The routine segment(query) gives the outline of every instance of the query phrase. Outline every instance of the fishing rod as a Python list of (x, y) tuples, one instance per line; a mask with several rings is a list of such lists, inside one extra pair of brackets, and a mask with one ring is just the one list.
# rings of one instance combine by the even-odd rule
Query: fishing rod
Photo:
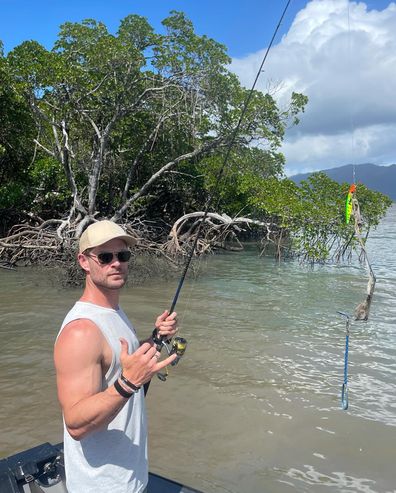
[[(236, 126), (232, 134), (226, 150), (222, 164), (216, 178), (215, 184), (208, 198), (201, 221), (199, 223), (195, 238), (182, 273), (174, 296), (169, 310), (169, 314), (173, 313), (175, 308), (186, 277), (199, 240), (202, 229), (208, 215), (210, 206), (215, 196), (218, 192), (219, 186), (221, 181), (239, 130), (246, 113), (254, 91), (263, 68), (276, 36), (289, 6), (292, 0), (288, 0), (285, 6), (260, 65), (253, 83), (244, 102), (243, 108)], [(177, 358), (170, 364), (174, 366), (179, 362), (186, 349), (187, 343), (186, 339), (179, 337), (175, 337), (171, 347), (170, 345), (171, 341), (159, 335), (157, 327), (153, 329), (152, 338), (156, 347), (160, 353), (164, 346), (169, 355), (177, 353)], [(157, 375), (160, 380), (165, 381), (168, 374), (158, 373)], [(144, 385), (145, 394), (146, 396), (151, 380)]]

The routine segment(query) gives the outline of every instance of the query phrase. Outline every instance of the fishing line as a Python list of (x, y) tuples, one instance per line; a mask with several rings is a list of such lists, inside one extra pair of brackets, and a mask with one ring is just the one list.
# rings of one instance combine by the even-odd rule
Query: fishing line
[[(353, 198), (356, 188), (356, 177), (354, 153), (355, 146), (354, 137), (354, 126), (351, 96), (351, 85), (349, 80), (349, 121), (350, 143), (350, 160), (352, 167), (352, 184), (349, 189), (346, 205), (346, 224), (349, 224), (350, 219), (353, 207)], [(350, 325), (350, 319), (349, 315), (340, 311), (336, 312), (346, 319), (344, 360), (344, 377), (341, 392), (341, 407), (343, 410), (347, 410), (349, 405), (348, 396), (348, 367), (349, 347)], [(351, 48), (350, 8), (348, 0), (347, 5), (347, 64), (350, 68), (352, 59)], [(354, 233), (348, 243), (353, 239)], [(345, 251), (347, 247), (343, 250)]]
[[(198, 243), (202, 229), (208, 215), (210, 206), (214, 198), (218, 193), (220, 184), (233, 147), (237, 136), (251, 100), (257, 83), (275, 39), (291, 1), (292, 0), (288, 0), (272, 36), (254, 80), (253, 84), (244, 102), (243, 108), (236, 126), (232, 133), (231, 138), (228, 144), (221, 167), (217, 175), (215, 183), (211, 193), (209, 195), (202, 218), (197, 229), (195, 238), (182, 273), (169, 310), (170, 315), (174, 311), (182, 288)], [(152, 335), (155, 344), (159, 353), (164, 346), (169, 354), (173, 351), (173, 347), (170, 351), (168, 345), (170, 341), (159, 335), (157, 329), (155, 328)], [(147, 394), (150, 383), (150, 380), (145, 386), (145, 394)], [(184, 345), (183, 351), (184, 353), (186, 341), (181, 338)], [(160, 374), (157, 375), (162, 379)], [(175, 338), (176, 342), (179, 338)], [(174, 351), (177, 352), (177, 347)], [(178, 362), (178, 359), (174, 361)]]
[[(356, 159), (352, 160), (353, 184), (350, 188), (350, 193), (353, 186), (353, 192), (348, 194), (349, 208), (349, 216), (354, 218), (354, 235), (358, 240), (361, 250), (359, 255), (356, 247), (355, 249), (361, 262), (363, 258), (369, 277), (367, 287), (365, 300), (356, 307), (354, 311), (355, 320), (368, 320), (370, 308), (376, 282), (376, 278), (367, 255), (366, 246), (366, 239), (362, 239), (362, 232), (363, 220), (360, 211), (360, 207), (357, 195), (356, 174)], [(350, 5), (348, 1), (347, 7), (348, 31), (348, 67), (352, 67), (352, 53), (351, 44), (352, 38), (351, 33), (350, 10)], [(350, 108), (350, 118), (351, 126), (350, 130), (351, 136), (351, 157), (356, 158), (355, 151), (355, 124), (353, 120), (353, 109), (351, 103)], [(352, 95), (351, 84), (350, 86), (350, 95)], [(349, 219), (346, 220), (348, 225)]]
[[(355, 320), (362, 320), (366, 321), (368, 318), (376, 280), (375, 276), (368, 258), (365, 246), (365, 240), (362, 239), (361, 233), (361, 229), (363, 222), (360, 212), (360, 208), (356, 193), (357, 188), (356, 183), (356, 177), (355, 154), (355, 140), (354, 142), (355, 126), (353, 120), (352, 102), (349, 106), (350, 120), (351, 148), (351, 156), (353, 181), (347, 196), (346, 207), (346, 224), (348, 225), (352, 217), (354, 224), (354, 232), (344, 249), (345, 252), (355, 236), (360, 244), (361, 251), (365, 261), (369, 276), (365, 300), (355, 308), (354, 313)], [(348, 358), (349, 346), (350, 324), (350, 318), (345, 312), (337, 312), (346, 318), (346, 332), (344, 362), (344, 378), (341, 395), (341, 406), (343, 410), (348, 410)], [(347, 11), (348, 31), (348, 44), (347, 57), (348, 67), (351, 67), (352, 54), (351, 45), (350, 5), (348, 1)], [(352, 243), (352, 249), (356, 248)], [(350, 89), (350, 99), (352, 93)]]
[(348, 396), (348, 363), (349, 349), (350, 321), (350, 317), (346, 313), (338, 311), (339, 314), (346, 318), (346, 335), (345, 340), (344, 363), (344, 379), (341, 392), (341, 406), (343, 410), (347, 410), (349, 405)]
[[(352, 99), (350, 98), (349, 112), (350, 126), (351, 144), (350, 142), (351, 150), (350, 150), (352, 169), (352, 183), (356, 185), (356, 181), (355, 150), (356, 149), (355, 142), (355, 123), (353, 117)], [(348, 0), (347, 5), (347, 14), (348, 36), (347, 38), (348, 42), (348, 48), (347, 52), (348, 62), (348, 67), (352, 66), (351, 65), (352, 56), (351, 37), (350, 9), (350, 5)], [(351, 98), (351, 83), (349, 83), (350, 93)]]

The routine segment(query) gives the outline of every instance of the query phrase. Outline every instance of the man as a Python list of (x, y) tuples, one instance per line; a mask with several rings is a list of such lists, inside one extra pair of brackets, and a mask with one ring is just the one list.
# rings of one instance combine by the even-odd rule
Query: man
[[(58, 397), (63, 411), (64, 427), (64, 446), (67, 488), (69, 493), (141, 493), (145, 490), (148, 479), (147, 434), (143, 384), (175, 359), (176, 355), (169, 356), (162, 361), (158, 361), (159, 354), (151, 338), (139, 343), (133, 328), (119, 305), (119, 294), (127, 279), (130, 252), (127, 247), (133, 246), (137, 241), (112, 221), (103, 220), (90, 225), (80, 237), (78, 260), (86, 275), (85, 289), (82, 296), (66, 316), (55, 343), (54, 358), (57, 377)], [(176, 333), (176, 313), (170, 314), (166, 311), (156, 319), (155, 325), (160, 335), (168, 339)]]

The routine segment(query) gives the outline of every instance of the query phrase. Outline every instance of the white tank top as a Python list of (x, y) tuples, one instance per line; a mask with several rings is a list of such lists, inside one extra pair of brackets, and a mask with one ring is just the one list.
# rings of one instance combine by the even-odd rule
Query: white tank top
[[(107, 428), (93, 432), (78, 442), (72, 438), (64, 425), (64, 445), (66, 484), (69, 493), (142, 493), (148, 481), (147, 430), (144, 394), (143, 388), (130, 398), (114, 419), (108, 424)], [(112, 350), (112, 361), (109, 369), (102, 380), (102, 391), (113, 384), (120, 374), (120, 354), (121, 346), (118, 338), (122, 337), (128, 341), (129, 354), (139, 348), (139, 343), (134, 330), (122, 309), (117, 310), (79, 301), (74, 306), (66, 316), (58, 335), (67, 324), (76, 319), (89, 319), (100, 329)]]

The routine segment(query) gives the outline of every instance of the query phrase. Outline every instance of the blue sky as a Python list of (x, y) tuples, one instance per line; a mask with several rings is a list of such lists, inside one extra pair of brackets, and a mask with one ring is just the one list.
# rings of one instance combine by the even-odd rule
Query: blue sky
[[(282, 150), (286, 154), (288, 174), (332, 167), (350, 163), (371, 162), (384, 165), (396, 162), (396, 100), (393, 91), (396, 86), (396, 3), (385, 0), (369, 0), (358, 2), (343, 0), (292, 0), (260, 81), (260, 88), (272, 92), (281, 105), (286, 104), (292, 90), (307, 94), (310, 102), (299, 126), (288, 130)], [(121, 19), (132, 13), (145, 16), (157, 31), (161, 31), (161, 21), (172, 10), (184, 11), (192, 21), (198, 33), (207, 35), (226, 45), (233, 60), (231, 67), (246, 87), (250, 86), (285, 5), (287, 0), (106, 0), (67, 0), (0, 0), (0, 37), (6, 53), (25, 40), (34, 39), (50, 49), (56, 39), (59, 27), (64, 22), (92, 18), (104, 22), (111, 32), (115, 32)]]
[[(115, 32), (121, 19), (129, 14), (134, 13), (147, 17), (152, 26), (157, 30), (161, 30), (161, 21), (173, 10), (184, 11), (193, 22), (198, 33), (207, 35), (226, 45), (231, 56), (240, 57), (259, 50), (268, 43), (286, 4), (286, 0), (123, 0), (68, 0), (67, 2), (58, 0), (0, 0), (0, 37), (7, 52), (25, 40), (34, 39), (48, 48), (52, 47), (61, 24), (66, 21), (79, 22), (86, 18), (92, 18), (104, 22), (110, 31)], [(279, 35), (285, 33), (296, 15), (309, 2), (305, 0), (291, 0)], [(391, 2), (384, 0), (371, 0), (365, 2), (369, 8), (381, 9)]]
[[(217, 0), (82, 0), (69, 0), (65, 2), (57, 0), (0, 0), (1, 13), (0, 18), (0, 36), (7, 52), (26, 39), (35, 39), (50, 49), (57, 35), (59, 26), (66, 21), (80, 22), (84, 18), (92, 18), (104, 22), (110, 31), (115, 32), (120, 20), (129, 14), (134, 13), (147, 17), (152, 26), (157, 30), (161, 30), (161, 21), (173, 10), (184, 11), (193, 22), (196, 30), (200, 34), (205, 34), (226, 45), (231, 56), (243, 56), (260, 49), (268, 42), (278, 22), (286, 2), (282, 0), (247, 0), (243, 1)], [(293, 0), (288, 9), (283, 28), (283, 33), (290, 24), (295, 15), (307, 2), (303, 0)]]

